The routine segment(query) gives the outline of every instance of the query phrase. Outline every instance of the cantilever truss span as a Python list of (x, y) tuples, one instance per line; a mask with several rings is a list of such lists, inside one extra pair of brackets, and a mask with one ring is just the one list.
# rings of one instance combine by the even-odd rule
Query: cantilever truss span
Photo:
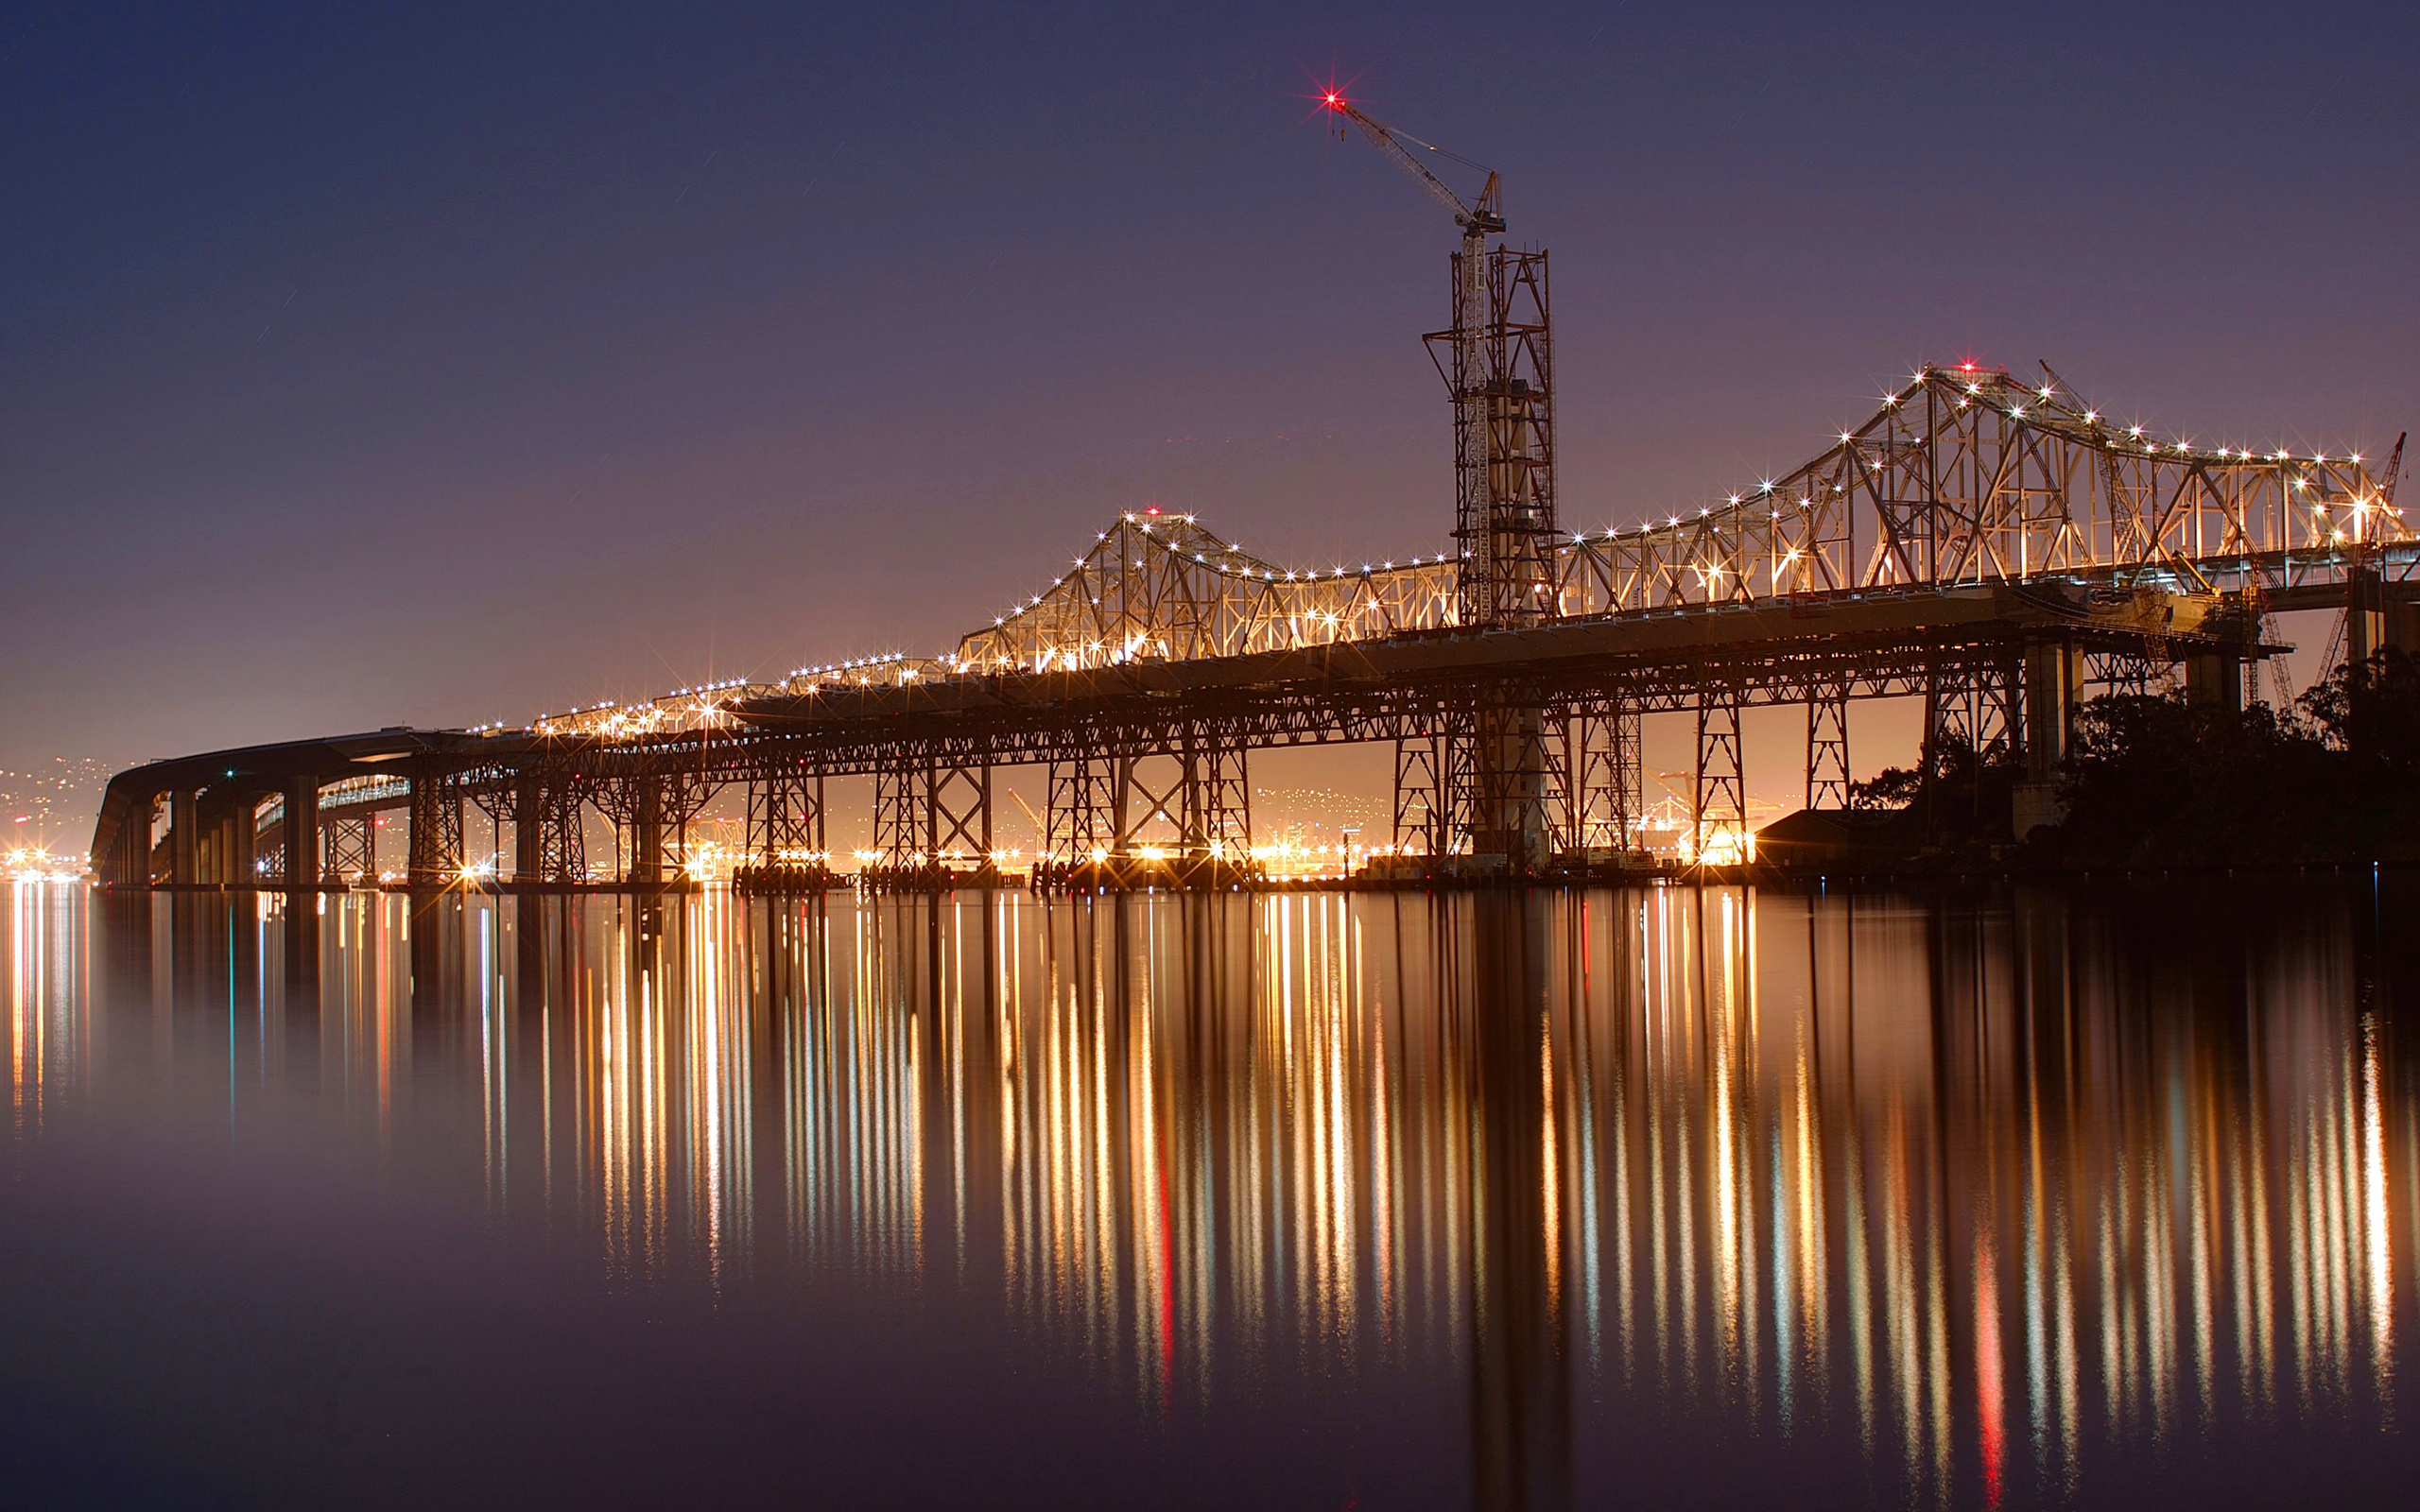
[[(2393, 501), (2395, 459), (2378, 467), (2358, 455), (2266, 453), (2158, 436), (2102, 415), (2048, 376), (2029, 387), (2003, 370), (1927, 368), (1882, 400), (1874, 415), (1798, 469), (1707, 506), (1569, 534), (1553, 554), (1558, 614), (1572, 617), (1863, 590), (2009, 581), (2043, 576), (2147, 581), (2184, 593), (2286, 589), (2334, 578), (2361, 555), (2414, 542)], [(1443, 557), (1288, 569), (1238, 550), (1184, 515), (1126, 514), (1066, 576), (961, 642), (951, 661), (960, 668), (1049, 670), (1122, 662), (1233, 655), (1453, 627), (1457, 624), (1456, 564)], [(2398, 576), (2411, 571), (2411, 553), (2386, 553)]]
[[(1699, 840), (1746, 833), (1737, 712), (1744, 703), (1806, 703), (1808, 804), (1838, 805), (1848, 786), (1847, 699), (1920, 694), (1927, 734), (2021, 754), (2037, 793), (2051, 785), (2067, 712), (2090, 675), (2137, 682), (2181, 662), (2201, 696), (2241, 696), (2240, 663), (2267, 653), (2262, 616), (2273, 608), (2346, 607), (2351, 646), (2420, 643), (2420, 547), (2394, 501), (2402, 443), (2385, 458), (2201, 444), (2106, 417), (2058, 380), (1961, 368), (1924, 369), (1803, 466), (1711, 504), (1570, 533), (1549, 557), (1554, 612), (1534, 626), (1461, 625), (1461, 563), (1451, 554), (1290, 568), (1248, 553), (1184, 515), (1130, 511), (1043, 589), (935, 658), (871, 657), (466, 731), (395, 731), (188, 758), (119, 775), (95, 830), (95, 863), (112, 880), (231, 884), (254, 872), (309, 878), (310, 857), (264, 856), (264, 846), (321, 847), (325, 877), (375, 871), (370, 808), (408, 807), (415, 879), (456, 870), (465, 801), (516, 833), (512, 874), (548, 884), (594, 873), (578, 842), (583, 811), (613, 820), (623, 881), (661, 878), (682, 829), (719, 787), (745, 782), (754, 864), (814, 870), (826, 863), (824, 779), (871, 773), (882, 797), (881, 866), (911, 871), (992, 844), (992, 767), (1033, 764), (1051, 768), (1044, 829), (1062, 860), (1138, 841), (1153, 824), (1216, 858), (1249, 845), (1248, 751), (1305, 742), (1392, 741), (1397, 747), (1396, 819), (1433, 853), (1516, 831), (1586, 851), (1623, 845), (1640, 808), (1636, 720), (1643, 712), (1693, 710), (1700, 733), (1689, 825)], [(1509, 696), (1518, 721), (1482, 728)]]

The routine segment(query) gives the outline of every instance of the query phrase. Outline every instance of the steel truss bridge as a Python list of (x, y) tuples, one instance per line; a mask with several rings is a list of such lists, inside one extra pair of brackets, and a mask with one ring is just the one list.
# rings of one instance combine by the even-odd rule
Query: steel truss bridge
[[(2420, 544), (2393, 501), (2402, 459), (2213, 447), (2117, 422), (2046, 370), (2037, 382), (1965, 365), (1925, 369), (1802, 467), (1706, 506), (1566, 532), (1553, 524), (1550, 420), (1527, 396), (1551, 392), (1542, 310), (1520, 351), (1454, 387), (1459, 436), (1493, 416), (1495, 439), (1458, 446), (1462, 508), (1454, 548), (1423, 558), (1288, 567), (1245, 552), (1185, 515), (1125, 513), (1054, 580), (935, 658), (871, 658), (472, 730), (399, 730), (221, 751), (131, 769), (111, 782), (94, 839), (95, 872), (117, 885), (316, 885), (378, 876), (377, 814), (406, 816), (404, 876), (416, 886), (463, 879), (467, 810), (513, 831), (506, 877), (519, 885), (661, 885), (671, 879), (686, 827), (725, 789), (746, 793), (745, 881), (819, 885), (827, 874), (826, 782), (871, 776), (875, 791), (872, 882), (927, 886), (987, 871), (995, 854), (994, 774), (1009, 766), (1046, 768), (1040, 883), (1134, 878), (1134, 857), (1230, 881), (1249, 877), (1251, 751), (1308, 743), (1387, 742), (1394, 748), (1394, 845), (1407, 854), (1514, 870), (1620, 857), (1642, 818), (1638, 720), (1648, 713), (1688, 712), (1697, 730), (1686, 851), (1706, 862), (1737, 858), (1748, 832), (1739, 718), (1746, 706), (1789, 702), (1807, 709), (1804, 789), (1809, 808), (1847, 804), (1849, 699), (1921, 696), (1927, 747), (1954, 739), (2023, 759), (2016, 824), (2056, 816), (2051, 789), (2076, 702), (2095, 684), (2145, 684), (2182, 673), (2195, 697), (2241, 700), (2247, 665), (2280, 648), (2263, 627), (2280, 610), (2341, 609), (2348, 655), (2420, 644)], [(616, 865), (594, 866), (583, 837), (592, 814), (614, 827)]]

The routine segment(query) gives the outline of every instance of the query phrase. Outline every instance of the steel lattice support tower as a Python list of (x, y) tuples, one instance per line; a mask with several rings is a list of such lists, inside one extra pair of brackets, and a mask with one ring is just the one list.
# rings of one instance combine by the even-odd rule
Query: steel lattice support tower
[(1850, 771), (1847, 719), (1849, 696), (1845, 681), (1828, 687), (1807, 703), (1807, 740), (1805, 808), (1844, 810), (1850, 806)]
[(930, 852), (928, 798), (929, 762), (909, 759), (883, 765), (876, 772), (873, 850), (885, 867), (905, 868), (925, 860)]
[(544, 787), (538, 822), (540, 827), (539, 859), (541, 879), (549, 883), (574, 883), (586, 881), (585, 838), (580, 781), (576, 773), (556, 773)]
[(1449, 737), (1443, 730), (1434, 730), (1395, 742), (1392, 810), (1392, 843), (1399, 852), (1440, 856), (1450, 852), (1454, 833), (1445, 780)]
[(1244, 861), (1250, 858), (1252, 845), (1251, 793), (1247, 747), (1203, 726), (1197, 726), (1191, 736), (1193, 747), (1187, 762), (1193, 772), (1187, 827), (1187, 845), (1201, 847), (1212, 859)]
[(414, 773), (409, 783), (409, 825), (406, 879), (414, 886), (448, 885), (459, 875), (464, 851), (462, 786), (453, 774), (426, 771)]
[(978, 867), (990, 865), (994, 849), (992, 769), (987, 763), (936, 759), (925, 767), (925, 830), (931, 854), (937, 862), (971, 861)]
[(1453, 327), (1426, 337), (1444, 375), (1452, 402), (1457, 487), (1458, 593), (1461, 625), (1497, 627), (1534, 623), (1556, 615), (1556, 521), (1551, 339), (1547, 252), (1486, 247), (1480, 238), (1468, 237), (1454, 257)]
[(1696, 705), (1696, 750), (1691, 812), (1692, 857), (1703, 859), (1712, 839), (1724, 835), (1744, 836), (1747, 826), (1741, 729), (1741, 698), (1738, 687), (1718, 681), (1702, 687)]
[(750, 864), (766, 867), (800, 867), (822, 860), (827, 854), (823, 773), (804, 765), (784, 764), (752, 774), (747, 785), (748, 808), (746, 844)]
[(1563, 720), (1564, 742), (1564, 766), (1567, 774), (1565, 844), (1575, 851), (1626, 850), (1643, 809), (1641, 728), (1639, 712), (1626, 700), (1611, 699), (1593, 707), (1577, 707)]
[[(1543, 622), (1558, 613), (1551, 338), (1546, 253), (1489, 247), (1474, 227), (1454, 257), (1453, 326), (1427, 338), (1448, 386), (1454, 414), (1458, 619), (1464, 627), (1516, 627)], [(1530, 871), (1546, 864), (1555, 839), (1545, 713), (1536, 701), (1509, 691), (1481, 696), (1470, 716), (1468, 745), (1447, 758), (1448, 772), (1463, 777), (1467, 797), (1449, 781), (1455, 820), (1475, 853), (1500, 855), (1513, 871)]]
[(1117, 844), (1121, 824), (1119, 762), (1113, 756), (1086, 752), (1048, 764), (1043, 850), (1047, 862), (1065, 867), (1090, 862), (1097, 851), (1105, 854)]
[(340, 882), (357, 879), (372, 881), (376, 880), (376, 816), (365, 812), (356, 816), (327, 816), (321, 821), (326, 849), (324, 874), (327, 880)]

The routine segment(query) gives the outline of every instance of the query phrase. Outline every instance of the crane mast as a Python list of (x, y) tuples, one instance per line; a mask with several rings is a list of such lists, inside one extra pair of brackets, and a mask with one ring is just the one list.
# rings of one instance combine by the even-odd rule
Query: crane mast
[(1476, 204), (1467, 202), (1425, 163), (1423, 157), (1455, 155), (1375, 118), (1333, 91), (1322, 104), (1355, 129), (1452, 216), (1461, 234), (1454, 260), (1453, 320), (1449, 329), (1426, 336), (1454, 404), (1457, 472), (1457, 541), (1461, 568), (1458, 583), (1461, 623), (1475, 627), (1527, 624), (1552, 617), (1558, 609), (1551, 568), (1555, 528), (1551, 395), (1551, 348), (1546, 254), (1490, 244), (1505, 232), (1499, 175), (1488, 170)]
[[(1552, 562), (1556, 541), (1551, 343), (1546, 252), (1512, 249), (1490, 242), (1505, 232), (1498, 175), (1489, 169), (1476, 204), (1467, 202), (1428, 167), (1423, 157), (1455, 155), (1374, 118), (1331, 90), (1322, 104), (1357, 130), (1452, 216), (1461, 234), (1453, 261), (1453, 323), (1425, 337), (1452, 399), (1455, 437), (1458, 623), (1472, 628), (1513, 627), (1554, 618), (1561, 608)], [(1511, 871), (1530, 873), (1547, 863), (1553, 843), (1544, 711), (1532, 698), (1484, 697), (1449, 730), (1441, 782), (1448, 833), (1469, 833), (1476, 852), (1500, 855)]]

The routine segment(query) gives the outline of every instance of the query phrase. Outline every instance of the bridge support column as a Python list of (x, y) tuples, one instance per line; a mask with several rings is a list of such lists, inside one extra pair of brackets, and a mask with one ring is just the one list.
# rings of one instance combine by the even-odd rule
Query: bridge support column
[(2022, 652), (2013, 652), (2010, 660), (1994, 664), (1936, 667), (1927, 679), (1920, 801), (1927, 830), (1934, 830), (1946, 818), (1940, 806), (1939, 792), (1943, 779), (1958, 771), (1971, 786), (1973, 818), (1982, 818), (1983, 772), (1996, 761), (2013, 756), (2020, 739)]
[(1643, 807), (1639, 714), (1623, 700), (1609, 700), (1599, 706), (1582, 706), (1564, 720), (1564, 844), (1584, 859), (1627, 851)]
[(1184, 840), (1188, 854), (1199, 852), (1215, 865), (1244, 865), (1251, 860), (1250, 792), (1247, 751), (1217, 730), (1198, 723), (1186, 731), (1184, 759), (1185, 777)]
[(326, 881), (344, 883), (359, 880), (375, 884), (377, 877), (376, 850), (376, 815), (367, 812), (353, 816), (330, 816), (322, 821), (325, 849), (322, 875)]
[(290, 778), (284, 793), (284, 847), (283, 884), (287, 889), (316, 888), (321, 881), (321, 851), (319, 814), (319, 781), (315, 776)]
[(873, 849), (878, 854), (878, 866), (895, 874), (924, 863), (930, 856), (929, 813), (925, 805), (928, 774), (926, 762), (915, 759), (907, 759), (883, 765), (876, 773)]
[(1080, 867), (1107, 855), (1117, 842), (1121, 820), (1118, 759), (1104, 755), (1089, 755), (1048, 765), (1044, 846), (1046, 863), (1051, 867)]
[(525, 773), (516, 779), (512, 788), (511, 817), (514, 828), (512, 870), (514, 883), (524, 885), (544, 881), (544, 785), (542, 778), (536, 773)]
[(955, 762), (937, 758), (925, 764), (923, 826), (935, 865), (948, 869), (965, 866), (987, 872), (993, 866), (994, 835), (992, 770), (987, 761)]
[(2066, 642), (2037, 641), (2026, 646), (2023, 695), (2024, 777), (2014, 785), (2012, 799), (2012, 833), (2021, 841), (2036, 828), (2058, 825), (2066, 816), (2057, 793), (2057, 776), (2070, 749), (2076, 706), (2082, 701), (2086, 658), (2079, 648)]
[(168, 882), (175, 885), (190, 885), (199, 882), (199, 822), (197, 795), (189, 790), (177, 790), (168, 794), (169, 830), (167, 837), (169, 854)]
[(2346, 574), (2346, 653), (2348, 665), (2360, 669), (2388, 644), (2389, 616), (2384, 581), (2375, 567), (2356, 566)]
[(889, 886), (942, 885), (950, 870), (959, 869), (989, 870), (994, 844), (992, 772), (988, 762), (958, 760), (919, 753), (877, 771), (875, 844)]
[(2420, 598), (2413, 597), (2408, 584), (2382, 585), (2381, 609), (2382, 647), (2396, 650), (2408, 655), (2420, 655)]
[(255, 833), (253, 801), (248, 797), (229, 794), (216, 804), (207, 828), (210, 854), (207, 880), (222, 886), (249, 885), (258, 880), (253, 867)]
[(130, 803), (121, 824), (114, 845), (114, 854), (110, 860), (110, 874), (105, 880), (122, 885), (147, 885), (151, 882), (153, 819), (155, 816), (156, 799), (147, 796)]
[(1546, 715), (1540, 700), (1508, 689), (1505, 694), (1483, 696), (1476, 713), (1474, 749), (1475, 807), (1472, 840), (1474, 854), (1502, 856), (1508, 871), (1525, 875), (1542, 870), (1549, 858), (1552, 837), (1547, 785), (1549, 761), (1546, 747)]
[(444, 887), (458, 880), (463, 863), (463, 812), (461, 789), (446, 776), (433, 772), (415, 772), (409, 779), (409, 827), (406, 882), (412, 887)]
[(648, 774), (631, 778), (629, 806), (630, 846), (624, 883), (641, 886), (660, 886), (666, 879), (665, 816), (665, 781), (659, 776)]
[(1807, 703), (1807, 735), (1805, 808), (1844, 810), (1850, 806), (1850, 764), (1847, 725), (1849, 691), (1846, 681), (1830, 684)]
[(787, 763), (753, 774), (748, 784), (747, 864), (773, 876), (800, 877), (825, 867), (827, 859), (824, 773), (801, 764)]
[(2186, 691), (2189, 705), (2235, 713), (2241, 712), (2243, 705), (2243, 662), (2240, 655), (2231, 650), (2199, 652), (2186, 659)]
[(1739, 692), (1735, 685), (1716, 685), (1702, 689), (1696, 712), (1696, 749), (1691, 812), (1691, 859), (1702, 864), (1730, 864), (1754, 859), (1747, 826)]
[(1395, 742), (1392, 793), (1392, 843), (1399, 853), (1442, 856), (1451, 851), (1456, 834), (1447, 779), (1450, 757), (1450, 737), (1441, 730)]

